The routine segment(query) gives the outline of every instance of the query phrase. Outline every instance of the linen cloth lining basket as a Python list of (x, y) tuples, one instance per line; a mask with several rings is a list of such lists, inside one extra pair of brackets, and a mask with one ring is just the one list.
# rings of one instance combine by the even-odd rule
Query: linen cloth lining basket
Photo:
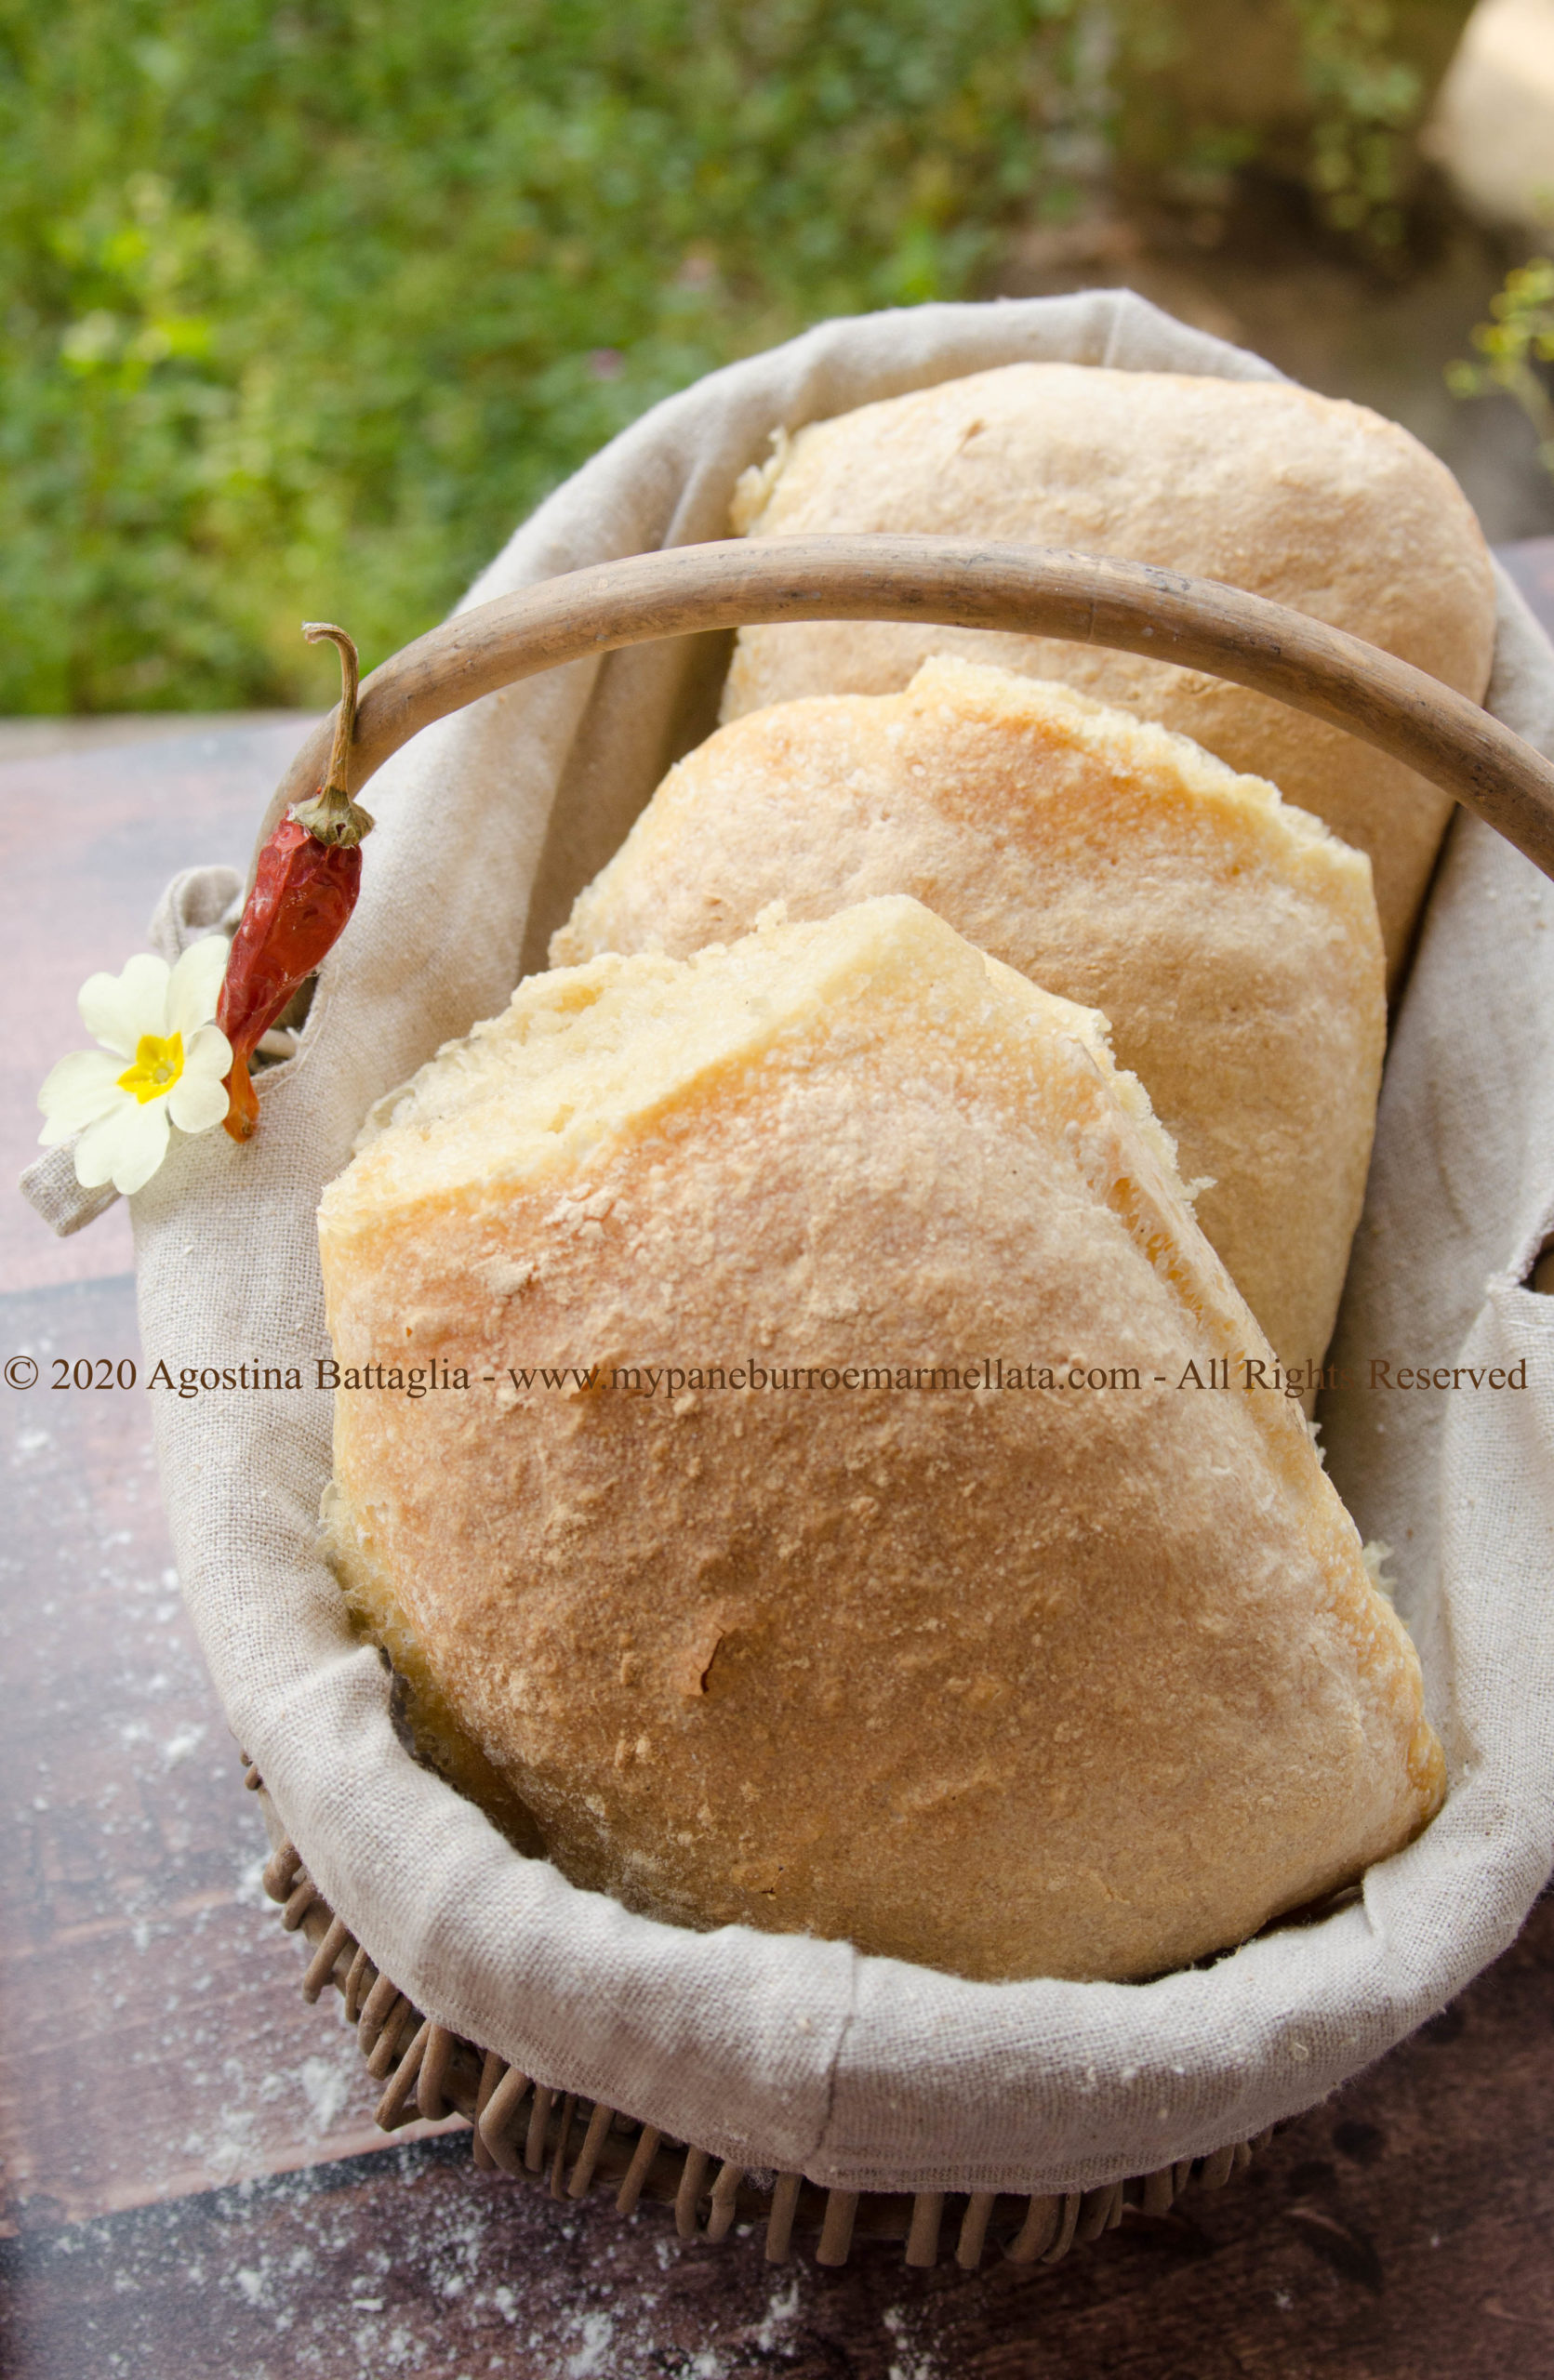
[[(566, 2179), (573, 2100), (621, 2110), (689, 2149), (678, 2191), (683, 2229), (706, 2199), (725, 2229), (741, 2172), (803, 2176), (833, 2193), (821, 2253), (843, 2254), (858, 2192), (914, 2193), (918, 2261), (945, 2191), (967, 2192), (962, 2257), (973, 2262), (998, 2192), (1031, 2201), (1022, 2248), (1045, 2254), (1115, 2216), (1131, 2176), (1224, 2178), (1243, 2142), (1308, 2107), (1437, 2010), (1511, 1939), (1548, 1871), (1554, 1796), (1554, 1304), (1521, 1287), (1554, 1216), (1554, 891), (1487, 826), (1456, 819), (1388, 1057), (1374, 1170), (1335, 1353), (1399, 1350), (1401, 1360), (1529, 1365), (1525, 1396), (1375, 1414), (1363, 1397), (1333, 1400), (1325, 1421), (1332, 1472), (1364, 1536), (1388, 1540), (1453, 1777), (1447, 1807), (1414, 1846), (1368, 1872), (1361, 1897), (1312, 1925), (1274, 1930), (1215, 1964), (1142, 1984), (972, 1984), (804, 1937), (692, 1934), (633, 1916), (520, 1856), (397, 1742), (378, 1659), (355, 1642), (312, 1545), (329, 1452), (327, 1394), (158, 1404), (158, 1449), (181, 1580), (223, 1702), (308, 1866), (299, 1881), (284, 1852), (271, 1880), (321, 1935), (309, 1988), (340, 1968), (347, 1930), (373, 1963), (428, 2019), (414, 2063), (380, 1991), (373, 2056), (427, 2105), (439, 2105), (455, 2041), (478, 2043), (532, 2090), (524, 2151)], [(424, 732), (373, 780), (379, 820), (356, 919), (324, 970), (298, 1057), (260, 1078), (263, 1125), (252, 1147), (186, 1143), (134, 1203), (145, 1349), (186, 1363), (306, 1360), (325, 1346), (312, 1212), (368, 1106), (446, 1039), (498, 1008), (672, 760), (711, 729), (726, 643), (701, 636), (579, 661), (486, 698)], [(1004, 362), (1037, 358), (1256, 378), (1271, 368), (1111, 293), (987, 307), (937, 307), (828, 325), (662, 404), (550, 498), (471, 593), (472, 604), (594, 562), (723, 536), (733, 480), (781, 428)], [(1505, 584), (1490, 709), (1534, 745), (1554, 750), (1554, 654)], [(234, 889), (227, 871), (192, 871), (158, 913), (166, 950), (209, 928)]]

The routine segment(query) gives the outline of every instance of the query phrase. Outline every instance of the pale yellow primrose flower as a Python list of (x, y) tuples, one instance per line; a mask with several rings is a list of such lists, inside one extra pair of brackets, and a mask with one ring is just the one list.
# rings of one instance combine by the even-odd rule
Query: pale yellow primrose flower
[(142, 1188), (166, 1155), (172, 1124), (188, 1135), (206, 1131), (223, 1120), (229, 1097), (221, 1083), (232, 1063), (231, 1045), (213, 1021), (231, 945), (223, 936), (213, 934), (189, 946), (172, 968), (152, 953), (135, 956), (117, 978), (102, 972), (88, 978), (77, 997), (82, 1022), (103, 1048), (72, 1053), (56, 1064), (42, 1087), (38, 1103), (46, 1119), (39, 1145), (51, 1147), (79, 1133), (74, 1154), (75, 1175), (83, 1186), (95, 1189), (109, 1182), (125, 1196)]

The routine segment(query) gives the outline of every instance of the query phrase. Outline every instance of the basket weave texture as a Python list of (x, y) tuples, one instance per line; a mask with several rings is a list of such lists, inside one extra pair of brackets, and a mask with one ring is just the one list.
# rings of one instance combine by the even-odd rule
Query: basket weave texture
[[(1388, 1070), (1373, 1179), (1339, 1333), (1348, 1361), (1527, 1367), (1521, 1394), (1338, 1398), (1326, 1422), (1331, 1469), (1364, 1535), (1388, 1540), (1454, 1780), (1448, 1806), (1417, 1844), (1369, 1872), (1361, 1899), (1319, 1924), (1280, 1929), (1213, 1965), (1138, 1986), (1053, 1982), (979, 1986), (805, 1937), (689, 1933), (634, 1916), (519, 1855), (397, 1741), (379, 1661), (354, 1640), (314, 1540), (329, 1456), (330, 1397), (323, 1391), (156, 1402), (159, 1453), (181, 1578), (219, 1692), (315, 1884), (356, 1940), (429, 2018), (557, 2092), (605, 2103), (739, 2167), (768, 2167), (844, 2191), (1082, 2193), (1243, 2140), (1309, 2105), (1435, 2011), (1512, 1937), (1547, 1875), (1554, 1832), (1554, 1303), (1520, 1287), (1554, 1220), (1554, 890), (1489, 830), (1459, 818), (1435, 889)], [(486, 699), (418, 736), (374, 779), (375, 834), (360, 909), (323, 975), (298, 1057), (261, 1078), (262, 1129), (246, 1150), (213, 1134), (181, 1146), (134, 1205), (148, 1362), (311, 1366), (326, 1349), (312, 1212), (371, 1102), (505, 998), (672, 760), (711, 726), (727, 642), (700, 637), (578, 663)], [(601, 559), (724, 536), (732, 484), (774, 430), (1000, 363), (1043, 359), (1256, 378), (1271, 368), (1117, 294), (984, 307), (931, 307), (830, 325), (706, 381), (646, 416), (549, 500), (471, 593), (476, 602)], [(1507, 586), (1489, 707), (1529, 740), (1554, 753), (1554, 654)], [(166, 948), (208, 925), (232, 886), (203, 870), (175, 885), (161, 918)]]
[[(787, 2262), (797, 2232), (813, 2234), (817, 2263), (846, 2264), (856, 2237), (898, 2242), (908, 2266), (929, 2269), (950, 2250), (963, 2270), (976, 2270), (990, 2249), (1016, 2265), (1056, 2264), (1128, 2218), (1163, 2216), (1188, 2188), (1216, 2189), (1245, 2170), (1269, 2135), (1090, 2190), (1009, 2198), (995, 2192), (891, 2194), (815, 2188), (800, 2173), (752, 2172), (599, 2102), (552, 2090), (420, 2014), (323, 1901), (266, 1798), (262, 1806), (275, 1846), (263, 1873), (264, 1889), (310, 1953), (300, 1988), (311, 2003), (330, 1987), (339, 1990), (370, 2076), (385, 2084), (374, 2120), (390, 2134), (420, 2117), (436, 2122), (457, 2113), (472, 2124), (474, 2164), (545, 2187), (553, 2199), (580, 2200), (601, 2185), (613, 2192), (618, 2212), (630, 2215), (644, 2199), (672, 2206), (679, 2237), (718, 2244), (736, 2228), (761, 2226), (766, 2262)], [(250, 1765), (245, 1781), (262, 1794), (262, 1779)]]

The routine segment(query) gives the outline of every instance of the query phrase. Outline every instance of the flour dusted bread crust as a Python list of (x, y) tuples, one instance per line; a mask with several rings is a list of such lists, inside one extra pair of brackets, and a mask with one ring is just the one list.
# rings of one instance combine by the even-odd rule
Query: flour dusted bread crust
[[(977, 374), (804, 427), (739, 483), (734, 526), (751, 535), (870, 531), (987, 536), (1130, 558), (1217, 579), (1277, 601), (1376, 643), (1478, 701), (1488, 684), (1495, 620), (1491, 562), (1475, 518), (1449, 471), (1403, 430), (1361, 407), (1283, 384), (1021, 363)], [(753, 626), (740, 631), (725, 691), (725, 719), (796, 695), (898, 690), (932, 652), (952, 651), (1074, 686), (1187, 734), (1237, 769), (1272, 778), (1287, 800), (1323, 818), (1345, 841), (1369, 853), (1390, 965), (1397, 970), (1453, 803), (1405, 768), (1333, 728), (1231, 684), (1130, 655), (1049, 641), (908, 624)]]
[(1140, 1078), (1198, 1195), (1196, 1215), (1285, 1366), (1312, 1374), (1331, 1336), (1364, 1189), (1385, 1041), (1384, 960), (1368, 863), (1262, 780), (1240, 776), (1185, 739), (1067, 689), (951, 658), (927, 662), (902, 694), (812, 698), (776, 706), (729, 723), (676, 766), (551, 945), (553, 964), (575, 964), (604, 951), (662, 950), (677, 958), (746, 932), (777, 899), (793, 919), (817, 918), (880, 892), (911, 893), (972, 942), (1050, 990), (1105, 1012), (1118, 1062)]
[(1187, 1370), (1264, 1343), (1187, 1206), (1142, 1090), (1110, 1062), (1100, 1020), (1036, 988), (898, 896), (678, 959), (610, 957), (521, 985), (508, 1012), (444, 1052), (382, 1112), (320, 1210), (328, 1320), (341, 1367), (462, 1365), (467, 1392), (338, 1394), (332, 1542), (348, 1591), (533, 1811), (564, 1872), (665, 1919), (811, 1931), (972, 1977), (1141, 1977), (1236, 1941), (1406, 1842), (1441, 1799), (1441, 1757), (1422, 1715), (1418, 1665), (1287, 1398), (1178, 1386)]

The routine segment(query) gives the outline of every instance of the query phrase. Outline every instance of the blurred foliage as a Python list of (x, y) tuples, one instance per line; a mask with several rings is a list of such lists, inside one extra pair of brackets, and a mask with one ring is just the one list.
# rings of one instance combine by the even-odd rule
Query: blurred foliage
[(1510, 271), (1503, 287), (1491, 301), (1491, 320), (1476, 326), (1471, 337), (1482, 361), (1460, 361), (1448, 368), (1448, 384), (1457, 397), (1469, 397), (1503, 391), (1516, 399), (1538, 437), (1538, 460), (1554, 476), (1554, 375), (1541, 372), (1538, 366), (1554, 366), (1554, 258), (1539, 257)]
[(1124, 182), (1209, 207), (1229, 204), (1235, 170), (1255, 162), (1267, 176), (1306, 182), (1320, 217), (1375, 263), (1396, 264), (1404, 251), (1409, 205), (1418, 178), (1417, 130), (1471, 12), (1472, 0), (1108, 0), (1122, 33), (1119, 67), (1119, 164)]
[[(1106, 165), (1115, 46), (1127, 41), (1128, 0), (0, 0), (0, 712), (213, 707), (333, 699), (327, 670), (297, 636), (303, 616), (346, 618), (372, 661), (438, 618), (535, 501), (644, 407), (706, 371), (828, 314), (973, 293), (986, 279), (1010, 221), (1063, 218)], [(1378, 189), (1364, 128), (1392, 126), (1407, 94), (1387, 65), (1381, 0), (1271, 0), (1277, 15), (1295, 9), (1323, 110), (1355, 136), (1324, 151), (1335, 198)]]
[(302, 615), (345, 617), (375, 658), (434, 621), (536, 500), (644, 406), (710, 368), (829, 314), (963, 293), (1012, 211), (1065, 200), (1043, 137), (1075, 87), (1073, 0), (555, 0), (491, 1), (274, 0), (0, 0), (0, 711), (216, 707), (333, 696), (296, 631)]
[(1377, 247), (1396, 247), (1403, 235), (1401, 194), (1408, 165), (1408, 137), (1416, 126), (1424, 92), (1423, 78), (1415, 66), (1394, 52), (1395, 26), (1386, 0), (1293, 0), (1300, 30), (1305, 85), (1314, 109), (1310, 177), (1323, 212), (1336, 229), (1361, 233)]

